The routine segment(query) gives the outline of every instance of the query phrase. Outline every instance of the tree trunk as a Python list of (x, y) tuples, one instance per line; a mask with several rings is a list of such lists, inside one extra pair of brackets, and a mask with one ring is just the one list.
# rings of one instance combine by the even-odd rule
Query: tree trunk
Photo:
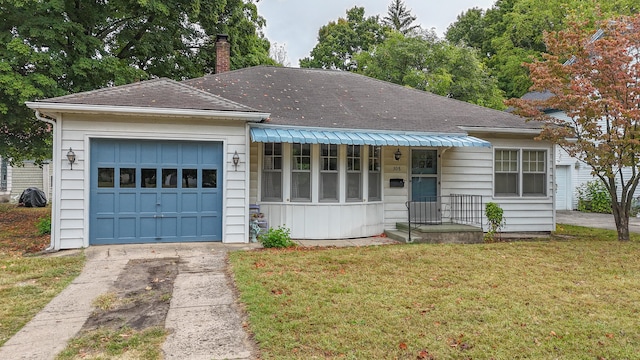
[(627, 204), (622, 204), (618, 202), (612, 202), (612, 210), (614, 217), (619, 241), (630, 241), (629, 232), (629, 215), (628, 206), (624, 206)]

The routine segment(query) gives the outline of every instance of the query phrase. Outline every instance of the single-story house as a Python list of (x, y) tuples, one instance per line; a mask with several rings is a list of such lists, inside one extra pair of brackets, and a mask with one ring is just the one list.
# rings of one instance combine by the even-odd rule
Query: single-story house
[(554, 192), (554, 145), (534, 140), (541, 126), (510, 114), (346, 72), (326, 70), (259, 66), (178, 82), (167, 79), (157, 79), (27, 103), (41, 120), (54, 124), (54, 179), (52, 249), (81, 248), (96, 244), (195, 241), (249, 242), (250, 235), (249, 211), (257, 205), (270, 227), (287, 226), (295, 239), (333, 239), (375, 236), (408, 220), (411, 201), (434, 203), (438, 221), (453, 217), (454, 205), (449, 199), (467, 195), (498, 203), (505, 210), (506, 232), (549, 232), (555, 229)]

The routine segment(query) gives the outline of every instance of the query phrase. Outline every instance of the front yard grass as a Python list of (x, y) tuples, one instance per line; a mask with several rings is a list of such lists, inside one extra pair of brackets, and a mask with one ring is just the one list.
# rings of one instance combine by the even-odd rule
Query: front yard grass
[[(532, 358), (584, 359), (636, 359), (640, 343), (640, 260), (640, 243), (575, 238), (571, 240), (561, 240), (470, 245), (404, 245), (358, 248), (273, 250), (230, 253), (230, 260), (236, 283), (248, 313), (250, 326), (264, 359), (496, 359)], [(564, 236), (587, 230), (563, 226), (560, 231)]]
[(71, 256), (50, 257), (34, 256), (31, 253), (44, 249), (49, 243), (48, 235), (43, 236), (37, 234), (38, 230), (35, 225), (38, 219), (49, 215), (51, 209), (18, 208), (14, 205), (0, 204), (0, 347), (18, 331), (54, 297), (68, 285), (80, 272), (84, 263), (84, 257), (82, 253)]

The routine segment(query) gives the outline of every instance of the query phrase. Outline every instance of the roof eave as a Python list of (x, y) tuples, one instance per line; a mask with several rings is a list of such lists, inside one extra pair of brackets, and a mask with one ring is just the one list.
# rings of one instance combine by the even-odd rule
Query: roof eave
[(530, 135), (539, 135), (543, 129), (539, 128), (515, 128), (493, 127), (485, 127), (463, 126), (458, 126), (462, 130), (471, 133), (484, 133), (507, 134)]
[(235, 119), (253, 122), (260, 122), (270, 118), (270, 113), (261, 112), (212, 110), (183, 109), (169, 108), (145, 107), (122, 106), (100, 105), (72, 104), (44, 102), (26, 102), (25, 104), (31, 109), (39, 111), (44, 114), (55, 117), (60, 113), (106, 113), (122, 115), (155, 116), (182, 117), (210, 118), (229, 119)]

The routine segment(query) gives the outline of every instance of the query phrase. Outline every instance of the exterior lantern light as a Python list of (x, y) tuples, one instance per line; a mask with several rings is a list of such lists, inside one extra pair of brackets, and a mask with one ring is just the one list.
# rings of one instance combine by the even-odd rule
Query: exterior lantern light
[(399, 147), (394, 154), (394, 157), (396, 161), (399, 161), (402, 155), (402, 152), (401, 154)]
[(238, 153), (235, 151), (233, 156), (232, 159), (234, 167), (235, 167), (235, 171), (237, 171), (237, 169), (239, 162), (240, 158)]
[(70, 164), (71, 168), (72, 171), (73, 169), (73, 164), (74, 164), (76, 160), (76, 156), (71, 147), (70, 147), (68, 152), (67, 152), (66, 156)]

